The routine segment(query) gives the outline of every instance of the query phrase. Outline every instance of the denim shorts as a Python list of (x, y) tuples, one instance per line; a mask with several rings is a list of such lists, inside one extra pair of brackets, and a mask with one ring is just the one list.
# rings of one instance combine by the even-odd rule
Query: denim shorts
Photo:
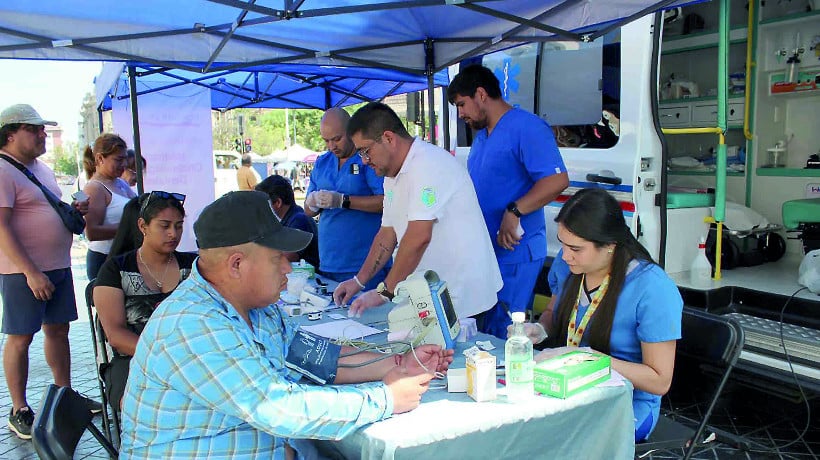
[(27, 283), (25, 275), (20, 273), (12, 274), (0, 274), (0, 296), (3, 306), (2, 333), (14, 335), (32, 335), (40, 330), (42, 324), (66, 324), (78, 318), (71, 268), (65, 268), (44, 272), (54, 285), (55, 289), (50, 300), (46, 301), (37, 300)]
[(86, 268), (87, 276), (89, 280), (94, 280), (97, 276), (100, 269), (106, 260), (109, 255), (102, 253), (98, 252), (88, 249), (86, 257)]

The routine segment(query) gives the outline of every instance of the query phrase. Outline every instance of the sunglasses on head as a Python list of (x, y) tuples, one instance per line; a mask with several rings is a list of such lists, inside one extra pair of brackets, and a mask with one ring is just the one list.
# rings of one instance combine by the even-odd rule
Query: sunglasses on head
[(141, 206), (139, 216), (144, 216), (145, 211), (152, 198), (163, 199), (172, 199), (177, 201), (183, 206), (187, 195), (176, 193), (156, 190), (150, 193)]

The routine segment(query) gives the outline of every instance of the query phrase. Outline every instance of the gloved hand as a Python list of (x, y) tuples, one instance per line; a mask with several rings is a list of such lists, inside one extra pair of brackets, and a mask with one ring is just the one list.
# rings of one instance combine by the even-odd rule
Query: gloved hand
[[(523, 323), (525, 335), (531, 340), (532, 344), (537, 344), (543, 342), (548, 336), (548, 334), (540, 323)], [(508, 325), (507, 329), (508, 337), (512, 332), (512, 325)]]
[(377, 307), (386, 303), (386, 300), (375, 290), (371, 290), (362, 294), (353, 301), (348, 312), (348, 317), (361, 317), (362, 313), (367, 309)]
[(317, 203), (317, 197), (318, 191), (315, 191), (308, 194), (304, 202), (305, 206), (309, 208), (312, 212), (317, 213), (321, 210)]
[(321, 190), (316, 193), (316, 202), (318, 207), (326, 209), (340, 208), (342, 206), (343, 198), (343, 194), (338, 192), (325, 190)]
[(340, 306), (348, 304), (356, 294), (360, 292), (362, 288), (354, 278), (352, 278), (337, 285), (333, 293), (333, 298), (335, 305)]

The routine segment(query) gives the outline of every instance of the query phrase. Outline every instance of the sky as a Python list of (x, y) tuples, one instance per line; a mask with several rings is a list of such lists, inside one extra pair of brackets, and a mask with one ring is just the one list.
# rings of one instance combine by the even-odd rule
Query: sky
[(102, 62), (82, 62), (19, 60), (0, 59), (0, 110), (14, 104), (23, 103), (31, 105), (44, 119), (56, 121), (63, 130), (63, 141), (78, 142), (78, 124), (83, 99), (86, 93), (94, 91), (94, 79), (101, 69)]

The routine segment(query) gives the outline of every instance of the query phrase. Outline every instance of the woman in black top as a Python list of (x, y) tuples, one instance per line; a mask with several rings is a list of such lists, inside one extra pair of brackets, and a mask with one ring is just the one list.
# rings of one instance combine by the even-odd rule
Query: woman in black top
[[(142, 242), (136, 249), (109, 258), (100, 269), (93, 292), (94, 303), (107, 338), (116, 354), (105, 373), (106, 385), (110, 401), (119, 401), (123, 394), (130, 357), (134, 354), (139, 336), (157, 305), (169, 295), (190, 273), (196, 254), (176, 252), (181, 237), (185, 212), (183, 207), (184, 195), (156, 191), (138, 198), (138, 202), (126, 207), (125, 213), (137, 213), (136, 226), (142, 237)], [(122, 220), (123, 225), (132, 225), (135, 219), (124, 216)], [(131, 230), (122, 227), (117, 232), (125, 233)]]

